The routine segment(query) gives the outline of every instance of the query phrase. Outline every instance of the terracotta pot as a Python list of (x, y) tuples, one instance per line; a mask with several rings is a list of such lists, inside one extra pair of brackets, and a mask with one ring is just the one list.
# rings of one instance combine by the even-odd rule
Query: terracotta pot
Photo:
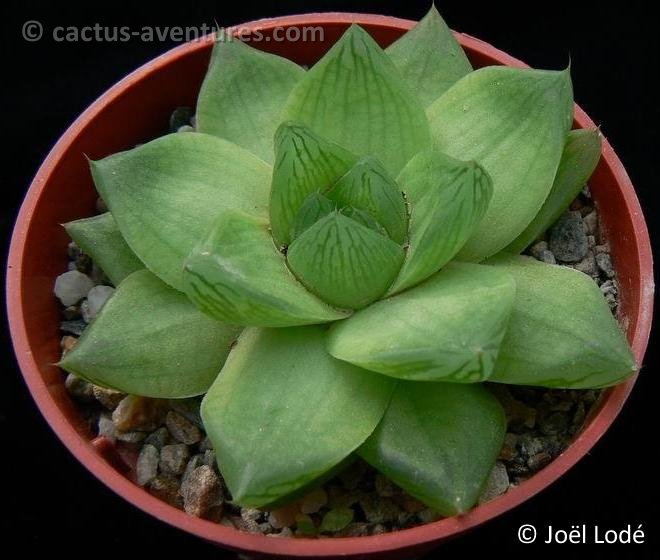
[[(276, 539), (244, 533), (190, 516), (160, 501), (135, 484), (123, 453), (102, 437), (94, 439), (63, 386), (63, 373), (53, 365), (59, 358), (59, 308), (52, 291), (55, 277), (66, 269), (66, 235), (59, 224), (92, 214), (96, 195), (85, 158), (98, 159), (160, 134), (173, 107), (194, 104), (210, 56), (210, 40), (181, 45), (133, 72), (92, 104), (61, 137), (39, 170), (27, 194), (16, 223), (9, 255), (7, 293), (9, 318), (16, 355), (30, 391), (48, 423), (77, 459), (105, 484), (134, 505), (168, 523), (221, 546), (253, 554), (267, 554), (288, 557), (410, 557), (489, 520), (527, 500), (561, 476), (591, 449), (612, 423), (635, 383), (635, 377), (608, 391), (582, 431), (564, 453), (531, 478), (500, 497), (463, 515), (394, 533), (367, 537), (316, 540), (298, 539)], [(624, 168), (608, 142), (604, 140), (603, 157), (590, 183), (611, 247), (620, 285), (620, 315), (638, 363), (642, 363), (651, 324), (653, 287), (651, 250), (647, 230), (634, 190)], [(413, 25), (411, 21), (371, 15), (349, 14), (313, 14), (253, 22), (240, 27), (271, 36), (275, 27), (322, 26), (325, 40), (311, 43), (264, 41), (258, 45), (305, 65), (315, 62), (353, 21), (363, 25), (383, 46), (390, 43)], [(524, 67), (523, 63), (477, 39), (457, 33), (457, 37), (475, 66), (498, 64)], [(591, 119), (576, 105), (575, 127), (595, 127)]]

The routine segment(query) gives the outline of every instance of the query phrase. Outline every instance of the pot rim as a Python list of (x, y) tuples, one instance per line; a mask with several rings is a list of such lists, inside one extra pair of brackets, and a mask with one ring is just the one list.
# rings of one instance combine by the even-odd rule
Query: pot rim
[[(30, 349), (21, 295), (22, 265), (27, 234), (37, 203), (61, 157), (68, 151), (72, 142), (104, 107), (146, 76), (195, 51), (207, 48), (211, 35), (205, 39), (180, 45), (146, 63), (113, 86), (89, 106), (64, 133), (44, 160), (27, 193), (18, 215), (12, 237), (7, 266), (7, 307), (11, 335), (19, 366), (32, 395), (46, 421), (68, 449), (88, 470), (120, 496), (145, 512), (173, 526), (225, 547), (246, 552), (293, 557), (327, 557), (343, 555), (367, 555), (413, 548), (458, 535), (504, 513), (530, 498), (556, 480), (580, 460), (605, 433), (618, 414), (634, 385), (637, 375), (608, 391), (599, 410), (588, 425), (561, 455), (533, 476), (494, 500), (478, 506), (466, 514), (395, 532), (365, 537), (338, 537), (323, 539), (274, 538), (247, 533), (189, 515), (167, 504), (136, 485), (109, 464), (94, 445), (80, 435), (55, 403)], [(623, 211), (631, 215), (634, 226), (636, 258), (641, 273), (639, 289), (639, 313), (637, 323), (630, 326), (634, 334), (631, 345), (637, 362), (641, 363), (649, 338), (653, 305), (653, 278), (652, 257), (648, 231), (632, 184), (622, 164), (607, 140), (603, 138), (602, 158), (611, 169), (625, 201)], [(357, 23), (373, 27), (409, 29), (417, 22), (399, 18), (368, 14), (330, 12), (263, 19), (235, 26), (231, 29), (267, 30), (279, 27), (311, 25), (339, 25)], [(508, 66), (527, 67), (523, 62), (481, 40), (462, 33), (454, 33), (462, 46), (480, 52)], [(595, 128), (595, 124), (580, 107), (575, 105), (575, 121), (581, 128)]]

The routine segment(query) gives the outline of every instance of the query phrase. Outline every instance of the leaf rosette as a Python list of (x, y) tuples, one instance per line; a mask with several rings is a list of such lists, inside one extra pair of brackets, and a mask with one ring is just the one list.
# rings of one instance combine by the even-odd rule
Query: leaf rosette
[(351, 26), (325, 56), (307, 71), (288, 60), (256, 50), (225, 35), (219, 36), (197, 104), (197, 131), (171, 134), (91, 164), (93, 179), (110, 213), (66, 225), (70, 234), (119, 288), (73, 350), (64, 355), (61, 366), (97, 384), (137, 394), (167, 398), (204, 394), (202, 417), (234, 501), (257, 508), (286, 501), (335, 472), (358, 454), (411, 494), (447, 516), (473, 507), (496, 459), (506, 427), (502, 408), (483, 382), (571, 388), (603, 387), (619, 382), (637, 369), (628, 345), (593, 281), (584, 274), (517, 255), (551, 225), (588, 179), (598, 160), (601, 144), (596, 131), (569, 131), (574, 110), (569, 72), (493, 67), (474, 69), (434, 7), (420, 23), (385, 51), (359, 26)]

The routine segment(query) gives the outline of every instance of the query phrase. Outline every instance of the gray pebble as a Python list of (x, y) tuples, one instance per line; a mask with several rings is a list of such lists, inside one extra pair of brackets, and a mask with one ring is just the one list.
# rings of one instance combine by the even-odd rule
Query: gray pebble
[(166, 418), (166, 425), (171, 435), (178, 441), (187, 445), (192, 445), (199, 442), (201, 440), (202, 436), (201, 432), (197, 426), (192, 423), (185, 417), (181, 414), (175, 411), (168, 411)]
[(55, 294), (64, 306), (70, 306), (75, 304), (81, 300), (95, 285), (88, 276), (76, 270), (72, 270), (59, 275), (56, 279), (54, 289)]
[(204, 464), (208, 465), (209, 467), (214, 468), (216, 467), (216, 457), (215, 453), (213, 449), (207, 449), (203, 454), (203, 460)]
[(116, 429), (114, 423), (111, 418), (108, 414), (101, 414), (98, 420), (98, 435), (105, 437), (111, 441), (115, 442), (116, 434)]
[(128, 443), (137, 443), (141, 442), (145, 439), (147, 434), (145, 432), (137, 431), (128, 431), (126, 432), (116, 431), (116, 439)]
[(605, 252), (601, 252), (596, 255), (595, 259), (599, 269), (609, 278), (613, 278), (615, 274), (611, 259), (609, 254)]
[(170, 399), (168, 403), (171, 409), (177, 412), (201, 429), (204, 428), (200, 412), (201, 398), (186, 398), (184, 399)]
[(115, 289), (109, 286), (103, 285), (99, 285), (92, 288), (87, 295), (87, 301), (86, 299), (89, 319), (94, 319), (98, 314), (106, 303), (114, 293)]
[(588, 249), (588, 243), (580, 212), (574, 211), (569, 211), (562, 215), (555, 225), (550, 229), (549, 247), (557, 259), (564, 262), (571, 263), (579, 262), (586, 256)]
[(538, 260), (543, 262), (547, 264), (552, 264), (552, 265), (556, 264), (556, 261), (555, 256), (551, 251), (546, 249), (547, 250), (543, 250), (539, 253)]
[(592, 211), (583, 218), (584, 227), (587, 234), (595, 236), (598, 231), (598, 215), (596, 211)]
[(195, 454), (190, 458), (182, 475), (181, 480), (182, 486), (187, 479), (192, 473), (195, 469), (204, 464), (203, 458), (203, 454)]
[(159, 450), (169, 441), (169, 433), (166, 427), (162, 427), (152, 432), (147, 436), (145, 440), (145, 444), (153, 445), (155, 447)]
[(188, 448), (185, 444), (172, 444), (163, 446), (160, 453), (160, 469), (168, 474), (181, 475), (184, 471), (190, 455)]
[(593, 254), (588, 253), (586, 257), (581, 261), (573, 266), (574, 269), (584, 273), (590, 276), (597, 276), (598, 272), (597, 270), (596, 261)]
[(73, 261), (75, 261), (82, 253), (82, 252), (78, 245), (73, 241), (71, 241), (68, 245), (67, 249), (68, 257)]
[(217, 506), (222, 503), (222, 490), (220, 480), (214, 471), (206, 465), (202, 465), (193, 470), (181, 486), (180, 492), (183, 498), (184, 509), (188, 514), (200, 517), (204, 517), (212, 508)]
[(60, 331), (71, 334), (77, 336), (81, 336), (87, 327), (87, 323), (82, 319), (78, 319), (76, 320), (62, 321), (60, 325)]
[(485, 503), (506, 492), (509, 486), (509, 477), (504, 463), (497, 461), (494, 466), (484, 487), (478, 501), (481, 504)]
[(137, 481), (140, 486), (143, 486), (147, 484), (156, 477), (158, 473), (159, 457), (159, 452), (157, 448), (149, 444), (145, 444), (142, 448), (139, 454), (136, 465)]
[(67, 375), (65, 382), (65, 388), (70, 395), (77, 400), (83, 402), (94, 402), (93, 385), (81, 378), (71, 373)]
[(539, 241), (535, 243), (530, 247), (530, 254), (536, 258), (539, 259), (539, 257), (542, 251), (548, 250), (548, 243), (545, 241)]

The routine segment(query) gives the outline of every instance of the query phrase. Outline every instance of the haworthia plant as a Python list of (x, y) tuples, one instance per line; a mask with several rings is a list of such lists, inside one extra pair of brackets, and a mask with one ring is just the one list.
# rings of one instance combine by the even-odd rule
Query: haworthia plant
[[(222, 36), (216, 45), (197, 105), (198, 131), (173, 134), (92, 163), (92, 176), (111, 213), (67, 224), (68, 232), (104, 269), (118, 289), (61, 366), (95, 383), (139, 395), (181, 397), (205, 393), (201, 413), (228, 488), (237, 504), (256, 507), (285, 502), (343, 467), (357, 453), (415, 497), (446, 516), (464, 512), (474, 506), (501, 446), (505, 423), (502, 407), (482, 382), (574, 388), (603, 387), (620, 382), (638, 369), (626, 341), (594, 282), (582, 273), (514, 255), (538, 237), (568, 205), (596, 165), (600, 149), (597, 131), (569, 131), (573, 112), (570, 73), (500, 67), (473, 69), (434, 7), (422, 22), (384, 52), (362, 28), (353, 25), (311, 70)], [(321, 531), (350, 522), (352, 513), (340, 508), (324, 522)]]

